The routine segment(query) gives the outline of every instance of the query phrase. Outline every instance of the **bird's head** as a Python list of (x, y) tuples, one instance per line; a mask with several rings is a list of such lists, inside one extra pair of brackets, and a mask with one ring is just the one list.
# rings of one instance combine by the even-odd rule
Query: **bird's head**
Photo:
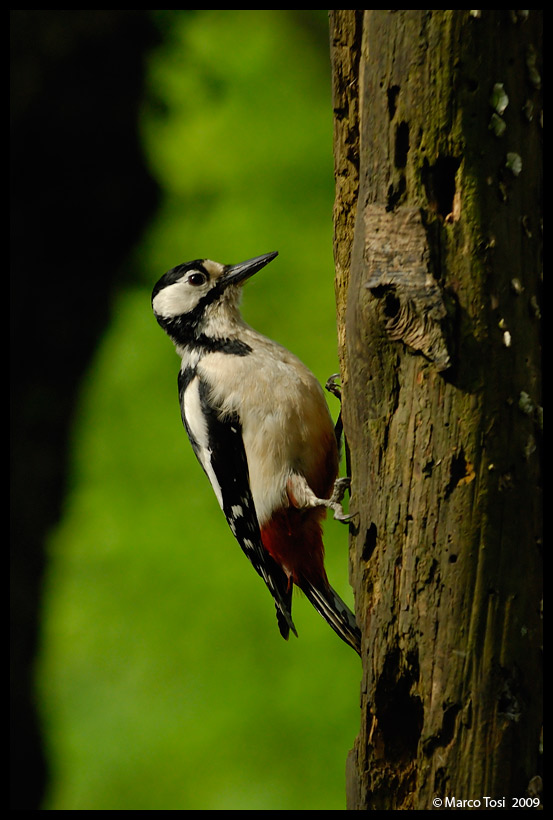
[(207, 333), (217, 336), (226, 332), (225, 324), (239, 316), (238, 307), (243, 283), (278, 255), (276, 251), (233, 265), (225, 265), (206, 259), (195, 260), (176, 266), (163, 275), (156, 284), (152, 293), (152, 306), (155, 317), (160, 325), (177, 344), (187, 344)]

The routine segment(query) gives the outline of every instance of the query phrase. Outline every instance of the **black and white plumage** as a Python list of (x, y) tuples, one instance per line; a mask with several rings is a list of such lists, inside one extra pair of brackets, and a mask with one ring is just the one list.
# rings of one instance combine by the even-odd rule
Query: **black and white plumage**
[(323, 562), (323, 548), (320, 522), (329, 507), (343, 520), (337, 484), (338, 455), (333, 426), (322, 389), (310, 371), (289, 351), (250, 328), (241, 317), (239, 303), (243, 283), (278, 254), (270, 253), (230, 267), (205, 259), (185, 263), (168, 271), (153, 288), (152, 305), (156, 319), (174, 343), (181, 362), (178, 383), (182, 420), (195, 453), (208, 477), (234, 536), (273, 596), (281, 635), (287, 638), (290, 630), (297, 633), (291, 616), (292, 586), (298, 585), (339, 636), (360, 653), (360, 633), (352, 613), (328, 583)]

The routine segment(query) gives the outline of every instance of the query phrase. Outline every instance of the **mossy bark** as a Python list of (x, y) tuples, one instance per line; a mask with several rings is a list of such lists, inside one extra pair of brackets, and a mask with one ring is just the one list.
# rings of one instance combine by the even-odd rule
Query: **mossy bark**
[(443, 10), (334, 10), (330, 13), (334, 89), (336, 182), (335, 233), (336, 282), (344, 421), (352, 480), (351, 577), (364, 638), (361, 729), (347, 764), (348, 809), (432, 809), (434, 799), (477, 800), (522, 797), (539, 789), (541, 710), (540, 624), (541, 620), (541, 399), (540, 366), (541, 240), (541, 96), (542, 12)]

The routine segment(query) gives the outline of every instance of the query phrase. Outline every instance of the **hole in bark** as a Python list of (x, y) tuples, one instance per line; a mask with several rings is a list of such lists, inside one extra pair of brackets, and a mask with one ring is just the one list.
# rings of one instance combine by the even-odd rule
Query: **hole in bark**
[(387, 210), (392, 211), (399, 203), (406, 190), (406, 184), (405, 177), (402, 175), (397, 185), (398, 186), (390, 185), (388, 189), (387, 202)]
[(401, 303), (396, 293), (394, 286), (380, 285), (369, 290), (375, 298), (382, 300), (381, 307), (383, 315), (388, 319), (393, 319), (397, 317), (401, 308)]
[(460, 706), (456, 704), (449, 707), (445, 710), (443, 718), (441, 735), (442, 745), (446, 746), (450, 743), (454, 736), (456, 717), (460, 710)]
[(467, 475), (467, 464), (463, 450), (461, 448), (460, 452), (452, 457), (450, 468), (450, 479), (445, 490), (445, 498), (449, 498), (449, 497), (462, 479)]
[(384, 301), (384, 307), (383, 311), (385, 316), (389, 318), (395, 318), (399, 314), (401, 305), (399, 298), (396, 296), (394, 291), (388, 291), (385, 296)]
[(433, 581), (437, 571), (439, 567), (439, 565), (436, 559), (433, 559), (431, 566), (429, 571), (427, 584), (430, 585)]
[(510, 671), (501, 668), (501, 673), (504, 679), (503, 686), (498, 699), (498, 713), (517, 723), (523, 711), (523, 701), (521, 695), (518, 669), (514, 668)]
[(430, 207), (444, 219), (453, 213), (456, 187), (455, 179), (461, 160), (454, 157), (440, 156), (432, 166), (425, 159), (422, 171), (422, 179)]
[(390, 120), (393, 120), (397, 109), (397, 99), (399, 94), (400, 88), (397, 84), (389, 88), (387, 93), (388, 99), (388, 108), (389, 116)]
[(366, 533), (362, 553), (362, 559), (365, 561), (369, 561), (376, 547), (377, 537), (377, 529), (375, 524), (373, 522), (366, 531)]
[(444, 709), (441, 729), (437, 734), (429, 738), (424, 744), (424, 751), (426, 755), (430, 756), (437, 747), (445, 747), (450, 744), (454, 737), (457, 716), (461, 708), (457, 703)]
[(407, 659), (406, 669), (399, 670), (400, 655), (398, 650), (393, 650), (387, 657), (376, 688), (375, 697), (376, 716), (385, 746), (386, 756), (390, 761), (412, 760), (416, 756), (423, 723), (423, 706), (420, 698), (411, 692), (413, 685), (418, 681), (419, 671), (417, 658), (413, 656)]
[(395, 144), (395, 153), (394, 160), (396, 168), (405, 168), (407, 161), (407, 156), (410, 147), (409, 134), (409, 124), (403, 120), (396, 129)]

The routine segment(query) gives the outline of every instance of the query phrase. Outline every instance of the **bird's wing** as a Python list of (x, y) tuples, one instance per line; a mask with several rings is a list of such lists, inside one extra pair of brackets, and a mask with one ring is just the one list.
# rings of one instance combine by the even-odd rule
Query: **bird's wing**
[(196, 455), (208, 477), (231, 530), (239, 544), (257, 572), (264, 580), (275, 601), (279, 629), (284, 638), (288, 638), (290, 628), (297, 635), (291, 616), (291, 586), (285, 573), (263, 546), (259, 525), (250, 488), (248, 464), (243, 441), (241, 420), (237, 414), (226, 415), (210, 401), (208, 384), (196, 373), (184, 370), (179, 376), (179, 392), (183, 422)]

